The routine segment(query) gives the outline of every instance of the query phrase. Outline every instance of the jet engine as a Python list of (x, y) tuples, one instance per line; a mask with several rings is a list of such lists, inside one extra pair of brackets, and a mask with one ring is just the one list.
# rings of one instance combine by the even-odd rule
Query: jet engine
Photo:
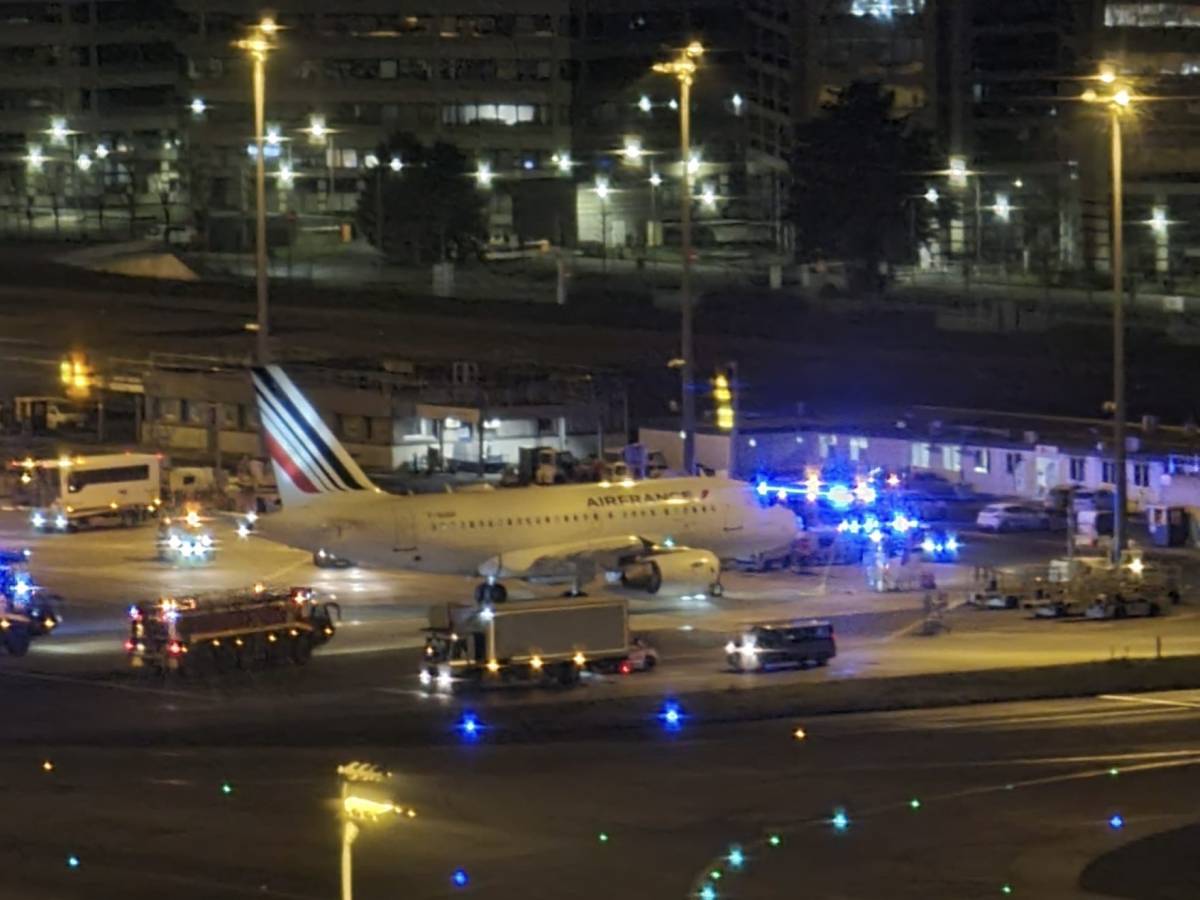
[(705, 550), (680, 549), (645, 554), (622, 563), (619, 572), (620, 582), (623, 587), (652, 594), (662, 594), (676, 596), (705, 596), (716, 593), (713, 588), (719, 583), (720, 563), (715, 555)]

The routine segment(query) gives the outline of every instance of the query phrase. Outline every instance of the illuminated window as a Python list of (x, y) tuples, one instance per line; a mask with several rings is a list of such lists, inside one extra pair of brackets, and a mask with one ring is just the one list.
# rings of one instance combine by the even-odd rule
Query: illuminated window
[(942, 447), (942, 468), (951, 471), (959, 471), (961, 468), (961, 448), (954, 446)]
[(1110, 27), (1153, 28), (1200, 27), (1200, 7), (1193, 3), (1173, 2), (1143, 3), (1125, 2), (1109, 2), (1105, 9), (1105, 26)]
[(990, 472), (990, 451), (986, 449), (979, 449), (972, 451), (973, 459), (973, 471), (982, 474), (986, 474)]
[(1135, 463), (1132, 467), (1132, 479), (1135, 486), (1142, 487), (1149, 487), (1149, 465), (1145, 463)]
[(849, 11), (852, 15), (862, 17), (870, 17), (883, 20), (889, 20), (896, 16), (915, 15), (920, 13), (924, 6), (924, 0), (850, 0)]
[(869, 447), (869, 440), (864, 437), (851, 437), (849, 440), (849, 456), (851, 461), (859, 461), (862, 451)]
[(928, 468), (930, 464), (931, 446), (927, 443), (920, 443), (918, 442), (911, 445), (911, 466), (918, 468)]

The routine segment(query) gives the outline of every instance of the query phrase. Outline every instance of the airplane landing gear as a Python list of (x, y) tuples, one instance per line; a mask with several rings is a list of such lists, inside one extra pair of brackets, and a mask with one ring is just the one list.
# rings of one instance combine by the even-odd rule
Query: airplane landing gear
[(504, 585), (496, 582), (485, 581), (477, 585), (475, 589), (475, 598), (477, 605), (483, 606), (488, 605), (493, 605), (506, 602), (507, 598), (507, 591)]

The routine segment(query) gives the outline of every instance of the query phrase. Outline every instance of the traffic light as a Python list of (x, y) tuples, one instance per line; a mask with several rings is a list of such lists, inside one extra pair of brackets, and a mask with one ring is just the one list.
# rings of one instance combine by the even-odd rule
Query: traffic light
[(723, 431), (732, 431), (735, 423), (735, 416), (733, 390), (730, 373), (719, 369), (711, 381), (715, 421), (718, 428)]

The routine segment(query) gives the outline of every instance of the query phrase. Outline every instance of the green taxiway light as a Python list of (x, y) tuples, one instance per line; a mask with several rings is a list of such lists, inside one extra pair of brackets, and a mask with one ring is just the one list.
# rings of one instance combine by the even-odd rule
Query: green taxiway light
[(781, 837), (777, 834), (771, 834), (768, 839), (769, 845), (773, 847), (778, 847), (781, 843)]
[(233, 786), (228, 782), (223, 782), (221, 786), (221, 790), (222, 794), (227, 796), (233, 794)]
[(600, 843), (607, 843), (609, 840), (609, 835), (605, 832), (600, 832), (598, 835), (598, 839)]
[(921, 808), (921, 801), (917, 798), (913, 797), (909, 802), (910, 809), (916, 810)]

